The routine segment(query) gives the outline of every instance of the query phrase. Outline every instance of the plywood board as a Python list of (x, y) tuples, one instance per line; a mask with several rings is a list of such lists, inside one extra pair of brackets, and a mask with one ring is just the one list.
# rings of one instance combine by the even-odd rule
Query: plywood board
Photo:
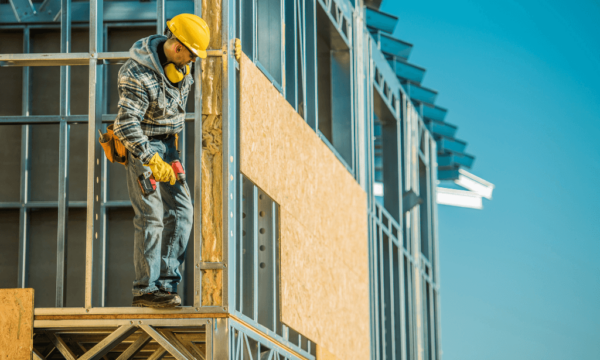
[(340, 360), (332, 354), (325, 348), (321, 346), (317, 346), (316, 357), (317, 360)]
[(34, 289), (0, 289), (0, 330), (0, 359), (30, 359), (33, 347), (33, 323), (34, 293)]
[(345, 167), (249, 59), (243, 55), (241, 62), (241, 82), (240, 161), (241, 171), (280, 205), (281, 219), (280, 247), (281, 251), (281, 314), (283, 322), (318, 344), (327, 355), (326, 359), (369, 359), (369, 306), (367, 212), (366, 194)]

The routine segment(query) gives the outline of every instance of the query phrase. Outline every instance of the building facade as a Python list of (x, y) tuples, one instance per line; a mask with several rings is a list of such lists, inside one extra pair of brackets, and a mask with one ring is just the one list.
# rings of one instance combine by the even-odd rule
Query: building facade
[[(189, 0), (130, 1), (12, 0), (0, 4), (0, 123), (4, 171), (0, 197), (0, 288), (31, 288), (35, 289), (34, 358), (136, 359), (140, 358), (213, 359), (441, 359), (441, 347), (437, 217), (438, 179), (458, 181), (474, 158), (464, 153), (465, 143), (454, 138), (456, 127), (443, 121), (447, 110), (435, 105), (435, 92), (421, 85), (424, 69), (407, 62), (412, 45), (391, 36), (398, 18), (378, 10), (379, 4), (339, 0)], [(131, 308), (133, 213), (126, 190), (124, 167), (107, 161), (98, 142), (98, 133), (114, 121), (117, 107), (116, 75), (135, 40), (164, 31), (165, 21), (180, 13), (198, 13), (212, 29), (207, 59), (194, 63), (194, 89), (188, 100), (186, 126), (179, 142), (194, 202), (194, 227), (182, 271), (182, 307), (174, 310)], [(233, 49), (238, 38), (244, 54), (236, 60)]]

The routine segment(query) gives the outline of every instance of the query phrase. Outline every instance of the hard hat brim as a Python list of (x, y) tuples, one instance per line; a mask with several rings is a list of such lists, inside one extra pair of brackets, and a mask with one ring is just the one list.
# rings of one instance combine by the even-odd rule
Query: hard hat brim
[(197, 50), (196, 53), (197, 56), (203, 59), (205, 59), (207, 56), (207, 52), (204, 50)]

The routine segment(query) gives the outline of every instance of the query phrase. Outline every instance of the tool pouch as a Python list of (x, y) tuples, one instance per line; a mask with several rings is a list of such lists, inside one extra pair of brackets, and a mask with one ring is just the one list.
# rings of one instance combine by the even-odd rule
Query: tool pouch
[(110, 124), (107, 129), (107, 133), (103, 134), (101, 132), (100, 136), (99, 141), (104, 151), (107, 158), (111, 163), (116, 162), (126, 166), (127, 162), (127, 150), (120, 140), (114, 135), (113, 124)]

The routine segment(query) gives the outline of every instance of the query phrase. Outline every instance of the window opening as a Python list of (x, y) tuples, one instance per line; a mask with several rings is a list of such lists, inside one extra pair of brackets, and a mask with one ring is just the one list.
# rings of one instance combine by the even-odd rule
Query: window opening
[(301, 0), (285, 0), (285, 86), (285, 98), (305, 121), (315, 130), (316, 124), (316, 52), (315, 21), (314, 17), (315, 3)]
[(303, 68), (304, 68), (304, 60), (305, 56), (304, 45), (304, 30), (303, 32), (304, 19), (303, 18), (304, 12), (302, 8), (302, 1), (298, 1), (297, 4), (296, 20), (298, 25), (297, 30), (296, 42), (297, 46), (296, 56), (297, 60), (296, 62), (297, 66), (297, 83), (298, 103), (297, 110), (300, 116), (304, 118), (304, 109), (305, 105), (304, 100), (304, 84), (305, 80)]
[(269, 75), (279, 89), (281, 89), (282, 81), (282, 15), (282, 4), (281, 0), (256, 0), (256, 26), (257, 50), (256, 59), (261, 69)]
[[(317, 12), (318, 93), (318, 128), (322, 135), (335, 149), (346, 164), (353, 164), (353, 129), (352, 92), (352, 67), (349, 47), (325, 11), (320, 6)], [(332, 3), (332, 10), (336, 4)]]
[(255, 1), (241, 1), (241, 29), (240, 38), (243, 52), (251, 59), (254, 59), (254, 20), (253, 22), (254, 7)]
[(373, 120), (374, 144), (374, 167), (375, 175), (374, 194), (376, 199), (390, 214), (399, 223), (401, 219), (400, 213), (401, 209), (400, 199), (402, 198), (401, 194), (400, 153), (399, 125), (397, 120), (380, 94), (378, 88), (374, 86), (373, 91), (373, 105), (374, 109)]
[(427, 260), (431, 259), (429, 225), (429, 193), (428, 171), (426, 165), (419, 158), (419, 197), (424, 201), (419, 205), (420, 231), (421, 253)]

